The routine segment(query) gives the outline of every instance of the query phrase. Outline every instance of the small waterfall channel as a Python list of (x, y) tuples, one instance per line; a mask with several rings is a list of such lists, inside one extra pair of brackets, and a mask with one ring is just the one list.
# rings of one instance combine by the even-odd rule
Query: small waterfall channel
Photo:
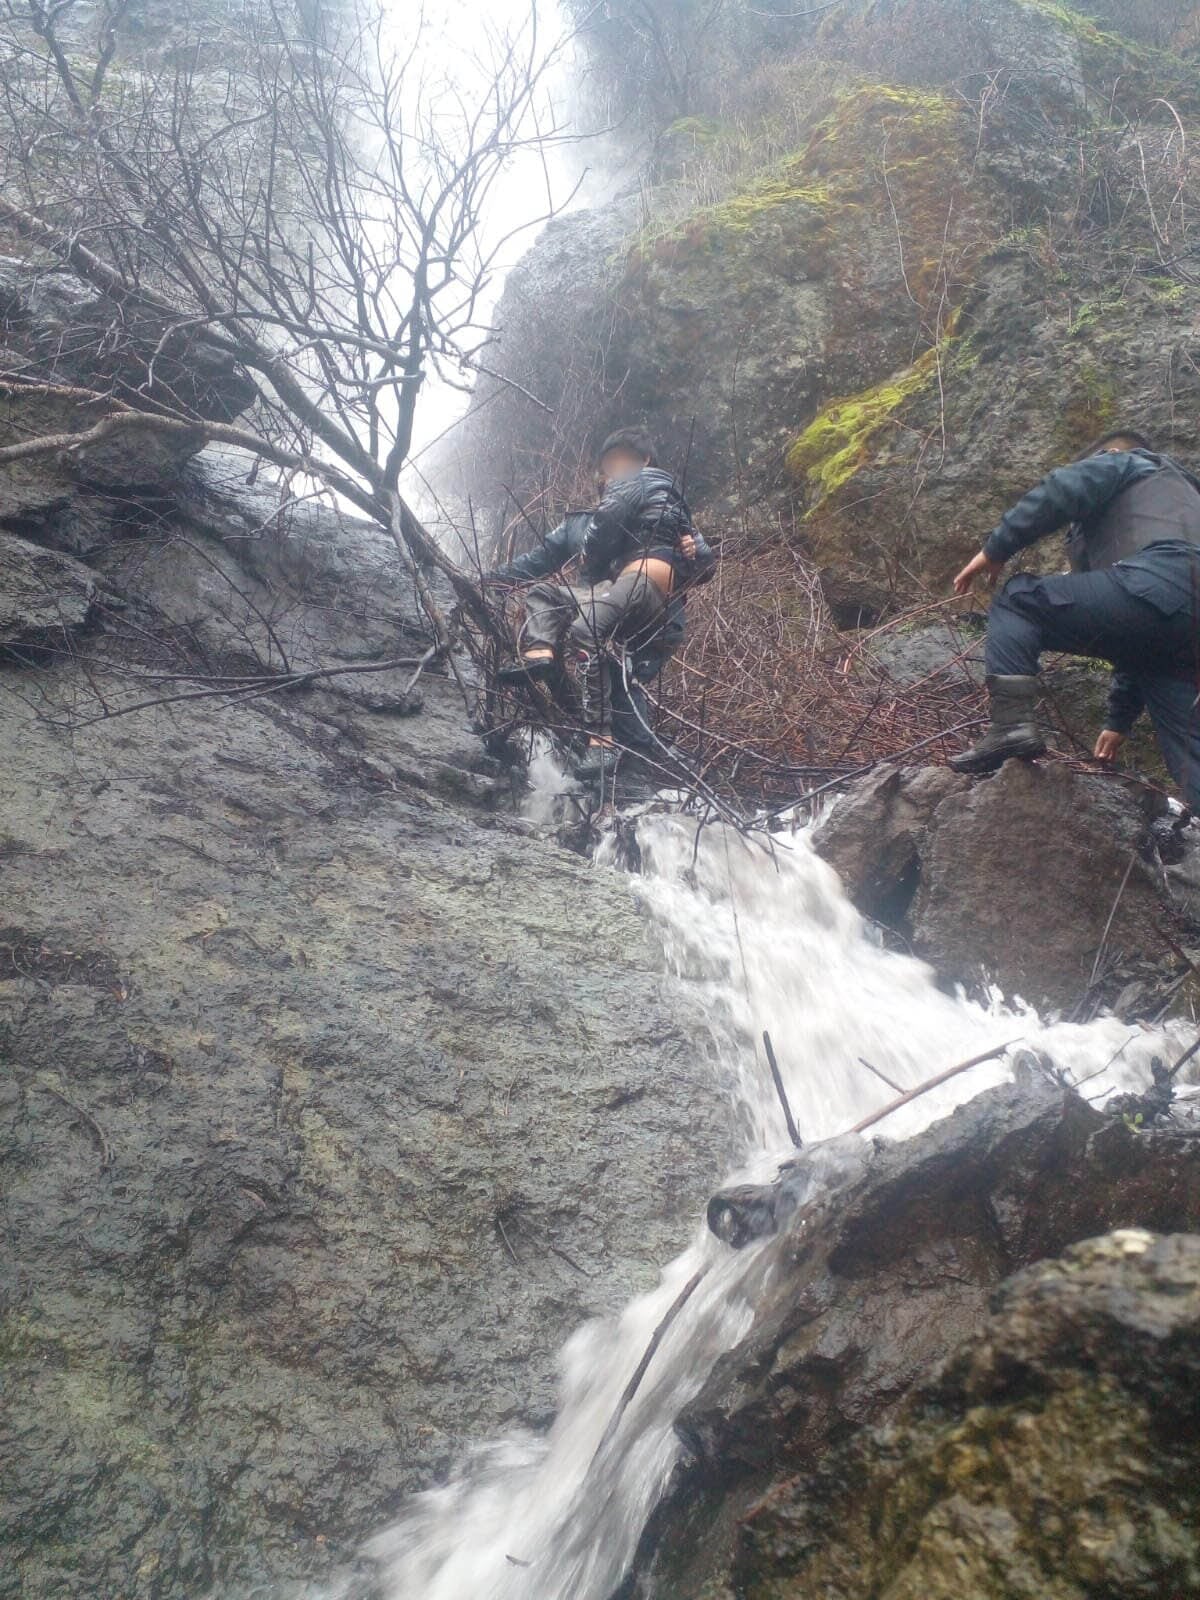
[[(775, 1042), (787, 1095), (806, 1143), (828, 1140), (806, 1165), (810, 1192), (846, 1181), (868, 1136), (906, 1139), (1011, 1072), (1005, 1058), (980, 1065), (913, 1101), (862, 1136), (836, 1138), (896, 1095), (859, 1062), (863, 1056), (904, 1089), (924, 1082), (940, 1070), (1009, 1040), (1044, 1053), (1092, 1098), (1147, 1082), (1150, 1057), (1170, 1042), (1105, 1018), (1086, 1025), (1043, 1024), (1034, 1012), (995, 1000), (988, 1006), (945, 994), (919, 961), (880, 948), (803, 832), (753, 840), (678, 816), (656, 813), (636, 823), (641, 872), (629, 880), (662, 940), (667, 966), (712, 1034), (711, 1063), (698, 1058), (696, 1095), (728, 1093), (744, 1150), (738, 1180), (768, 1180), (792, 1153), (780, 1104), (757, 1040), (765, 1028)], [(657, 1286), (614, 1317), (580, 1327), (561, 1352), (560, 1407), (546, 1437), (516, 1436), (479, 1446), (448, 1485), (416, 1496), (398, 1522), (373, 1540), (367, 1552), (378, 1563), (377, 1590), (391, 1600), (606, 1600), (623, 1575), (678, 1453), (673, 1423), (722, 1354), (746, 1334), (780, 1248), (772, 1238), (735, 1253), (700, 1224), (686, 1252), (666, 1267)], [(703, 1277), (644, 1361), (673, 1306), (702, 1271)], [(610, 867), (614, 847), (604, 846), (596, 869)]]

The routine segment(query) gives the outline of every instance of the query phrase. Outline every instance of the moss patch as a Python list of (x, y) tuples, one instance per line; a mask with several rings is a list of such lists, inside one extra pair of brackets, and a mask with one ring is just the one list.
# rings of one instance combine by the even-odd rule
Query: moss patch
[[(784, 206), (806, 206), (822, 214), (821, 221), (855, 206), (881, 150), (888, 150), (887, 165), (905, 187), (914, 169), (928, 172), (944, 202), (947, 162), (955, 166), (957, 152), (932, 130), (944, 129), (949, 135), (963, 116), (962, 107), (944, 94), (890, 84), (862, 84), (836, 95), (832, 110), (817, 124), (806, 147), (783, 160), (739, 192), (665, 227), (645, 228), (634, 246), (633, 257), (661, 253), (661, 246), (705, 246), (724, 245), (753, 234), (761, 222)], [(671, 130), (699, 139), (713, 137), (701, 130), (701, 119), (684, 119)]]
[(1120, 395), (1118, 385), (1110, 373), (1089, 360), (1080, 366), (1057, 430), (1056, 444), (1063, 453), (1074, 455), (1092, 439), (1118, 423)]
[(873, 437), (891, 420), (906, 400), (925, 389), (932, 381), (937, 369), (938, 351), (932, 348), (908, 369), (852, 397), (835, 401), (823, 409), (790, 446), (786, 458), (788, 469), (819, 491), (818, 505), (846, 483), (862, 464)]
[(1200, 90), (1194, 65), (1173, 52), (1136, 41), (1101, 27), (1089, 14), (1060, 0), (1018, 0), (1023, 9), (1052, 21), (1080, 42), (1084, 80), (1096, 88), (1096, 78), (1111, 84), (1118, 103), (1127, 110), (1143, 101), (1160, 101), (1163, 96), (1190, 110), (1200, 105)]
[(696, 214), (684, 227), (684, 233), (745, 234), (767, 212), (784, 205), (802, 204), (814, 207), (825, 207), (831, 198), (828, 185), (803, 181), (803, 162), (793, 159), (743, 192)]

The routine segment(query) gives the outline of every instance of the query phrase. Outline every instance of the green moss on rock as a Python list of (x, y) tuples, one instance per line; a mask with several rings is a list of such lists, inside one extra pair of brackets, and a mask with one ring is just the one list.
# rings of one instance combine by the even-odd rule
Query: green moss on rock
[(866, 456), (867, 448), (881, 428), (888, 424), (906, 400), (923, 390), (932, 382), (937, 369), (938, 351), (931, 348), (908, 369), (852, 397), (835, 401), (823, 409), (793, 443), (786, 455), (788, 469), (819, 491), (818, 504), (847, 483)]
[(1184, 1234), (1160, 1239), (1130, 1229), (1073, 1247), (1059, 1260), (1030, 1268), (1004, 1286), (998, 1308), (973, 1340), (908, 1405), (895, 1426), (857, 1437), (812, 1472), (783, 1484), (740, 1525), (737, 1591), (749, 1600), (793, 1600), (816, 1594), (827, 1600), (1003, 1600), (1036, 1595), (1041, 1600), (1093, 1600), (1103, 1596), (1194, 1596), (1200, 1585), (1200, 1519), (1193, 1489), (1197, 1465), (1193, 1345), (1200, 1303), (1200, 1240)]

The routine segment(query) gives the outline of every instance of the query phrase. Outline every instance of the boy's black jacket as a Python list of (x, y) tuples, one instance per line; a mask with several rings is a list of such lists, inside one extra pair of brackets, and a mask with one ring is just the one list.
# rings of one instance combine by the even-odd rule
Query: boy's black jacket
[[(717, 557), (702, 535), (692, 527), (690, 512), (672, 477), (658, 469), (648, 468), (632, 477), (614, 483), (594, 512), (570, 512), (535, 548), (495, 570), (494, 578), (521, 581), (537, 579), (555, 573), (575, 557), (580, 557), (583, 578), (593, 584), (613, 575), (639, 555), (654, 555), (672, 562), (680, 587), (704, 581), (711, 573)], [(691, 533), (696, 542), (696, 557), (688, 561), (677, 548), (675, 541), (681, 533)]]
[[(583, 544), (580, 561), (584, 578), (593, 583), (612, 578), (638, 556), (650, 556), (669, 561), (675, 567), (677, 579), (690, 583), (704, 580), (716, 559), (705, 540), (694, 531), (690, 511), (679, 486), (670, 473), (648, 466), (632, 476), (614, 481), (608, 488), (592, 517)], [(685, 558), (678, 548), (678, 540), (687, 533), (696, 538), (697, 552), (694, 559)]]

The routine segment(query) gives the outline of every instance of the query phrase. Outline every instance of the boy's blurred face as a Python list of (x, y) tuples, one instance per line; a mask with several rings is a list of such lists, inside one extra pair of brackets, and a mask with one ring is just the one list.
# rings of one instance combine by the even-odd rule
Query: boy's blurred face
[(605, 453), (601, 458), (599, 464), (599, 480), (601, 493), (609, 483), (635, 475), (648, 465), (648, 458), (640, 457), (633, 453), (624, 449), (615, 449)]

